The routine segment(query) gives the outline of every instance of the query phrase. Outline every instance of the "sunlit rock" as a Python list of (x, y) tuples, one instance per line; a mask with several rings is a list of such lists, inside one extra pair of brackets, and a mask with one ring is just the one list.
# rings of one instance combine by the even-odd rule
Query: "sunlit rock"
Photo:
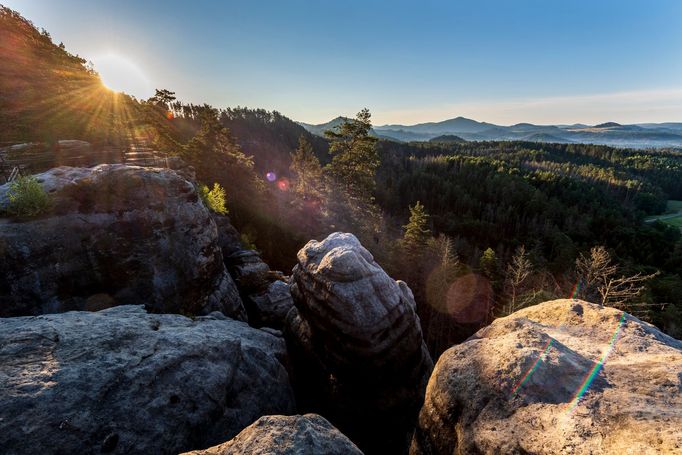
[(576, 300), (556, 300), (531, 307), (495, 321), (462, 344), (452, 347), (439, 358), (431, 377), (411, 449), (413, 455), (464, 453), (603, 454), (632, 454), (676, 453), (682, 450), (682, 343), (662, 333), (654, 327), (618, 310)]
[(362, 455), (361, 451), (345, 436), (321, 416), (314, 414), (291, 416), (264, 416), (238, 434), (235, 438), (223, 444), (204, 450), (190, 452), (185, 455), (232, 455), (255, 454), (300, 455), (310, 454), (319, 455)]

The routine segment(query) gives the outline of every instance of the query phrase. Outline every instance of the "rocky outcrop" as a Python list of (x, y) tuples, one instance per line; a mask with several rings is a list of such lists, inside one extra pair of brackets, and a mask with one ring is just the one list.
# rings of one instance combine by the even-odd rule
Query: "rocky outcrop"
[(298, 261), (291, 278), (291, 289), (295, 305), (287, 317), (286, 335), (293, 358), (296, 386), (304, 408), (322, 414), (368, 453), (399, 453), (405, 450), (433, 363), (425, 347), (412, 293), (405, 283), (392, 280), (374, 260), (371, 255), (352, 234), (333, 233), (322, 242), (310, 241), (298, 254)]
[(263, 416), (230, 441), (209, 449), (190, 452), (185, 455), (231, 455), (254, 454), (287, 455), (362, 455), (361, 451), (346, 437), (321, 416), (313, 414), (290, 416)]
[[(52, 199), (53, 212), (39, 219), (19, 221), (0, 220), (0, 316), (32, 315), (73, 310), (92, 309), (121, 304), (145, 304), (150, 311), (201, 314), (217, 311), (238, 319), (245, 319), (246, 315), (238, 291), (223, 262), (216, 226), (191, 182), (169, 169), (154, 169), (117, 165), (100, 165), (93, 168), (56, 168), (36, 176)], [(0, 209), (4, 201), (9, 186), (0, 186)]]
[(270, 283), (266, 289), (260, 293), (249, 295), (243, 299), (249, 315), (249, 320), (251, 324), (257, 327), (270, 327), (278, 329), (283, 329), (288, 312), (293, 308), (294, 304), (288, 284), (282, 281), (277, 280)]
[(572, 454), (679, 453), (682, 448), (682, 343), (662, 333), (654, 327), (618, 310), (575, 300), (557, 300), (534, 306), (497, 320), (462, 344), (452, 347), (441, 356), (430, 380), (410, 454), (495, 453)]
[(257, 251), (249, 250), (242, 249), (230, 254), (225, 260), (231, 274), (234, 278), (242, 293), (247, 294), (256, 293), (265, 289), (269, 282), (269, 277), (270, 268), (261, 258)]
[(219, 313), (194, 320), (178, 315), (147, 314), (141, 306), (120, 306), (98, 312), (70, 312), (61, 314), (0, 319), (0, 444), (3, 454), (48, 453), (121, 453), (170, 454), (215, 445), (231, 438), (263, 415), (294, 413), (294, 401), (285, 366), (287, 356), (284, 340), (225, 317)]
[(214, 214), (213, 218), (218, 228), (219, 238), (219, 243), (228, 270), (235, 280), (248, 315), (249, 323), (255, 327), (269, 327), (282, 330), (288, 311), (293, 307), (293, 301), (287, 284), (283, 281), (283, 277), (280, 272), (273, 272), (256, 251), (243, 249), (239, 234), (230, 222), (228, 217)]

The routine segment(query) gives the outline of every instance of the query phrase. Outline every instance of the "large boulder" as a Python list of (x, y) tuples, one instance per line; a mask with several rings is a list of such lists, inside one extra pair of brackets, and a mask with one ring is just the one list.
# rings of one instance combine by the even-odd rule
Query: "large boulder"
[(440, 357), (430, 380), (411, 450), (412, 455), (466, 453), (552, 454), (561, 453), (586, 454), (645, 454), (682, 452), (682, 343), (664, 334), (651, 325), (619, 310), (576, 300), (556, 300), (534, 306), (495, 321), (462, 344), (452, 347)]
[(69, 312), (61, 314), (0, 319), (0, 445), (3, 454), (50, 453), (125, 453), (170, 454), (215, 445), (231, 438), (262, 415), (294, 413), (294, 400), (285, 366), (287, 356), (284, 340), (218, 313), (193, 320), (180, 315), (147, 314), (141, 306), (121, 306), (97, 312)]
[(294, 363), (295, 382), (302, 407), (327, 417), (366, 452), (381, 453), (399, 453), (406, 450), (414, 423), (432, 367), (432, 362), (424, 343), (412, 293), (405, 283), (392, 280), (352, 234), (334, 233), (321, 242), (311, 241), (298, 253), (298, 261), (291, 278), (291, 290), (296, 306), (288, 313), (285, 331)]
[(235, 438), (223, 444), (204, 450), (190, 452), (185, 455), (233, 455), (254, 454), (289, 455), (362, 455), (361, 451), (345, 436), (322, 417), (315, 414), (289, 416), (264, 416), (238, 434)]
[[(215, 224), (191, 182), (169, 169), (154, 169), (117, 165), (100, 165), (92, 168), (56, 168), (35, 177), (52, 198), (52, 211), (41, 218), (20, 221), (0, 220), (0, 316), (34, 315), (72, 310), (95, 309), (122, 304), (144, 304), (151, 311), (202, 314), (217, 311), (238, 319), (246, 319), (246, 314), (236, 287), (224, 265)], [(0, 212), (7, 199), (8, 184), (0, 187)]]

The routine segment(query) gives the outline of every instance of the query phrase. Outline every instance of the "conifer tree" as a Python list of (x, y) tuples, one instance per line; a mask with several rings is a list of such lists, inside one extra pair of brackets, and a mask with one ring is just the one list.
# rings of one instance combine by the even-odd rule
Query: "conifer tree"
[(320, 189), (322, 181), (322, 168), (318, 159), (314, 154), (312, 146), (303, 134), (299, 138), (299, 143), (298, 147), (291, 155), (292, 162), (289, 169), (296, 175), (295, 191), (304, 198), (317, 197), (320, 195)]
[(352, 197), (371, 200), (375, 189), (375, 174), (380, 163), (378, 154), (375, 146), (377, 139), (369, 135), (371, 128), (371, 115), (368, 109), (364, 109), (357, 114), (355, 119), (345, 121), (334, 130), (326, 131), (325, 135), (330, 141), (329, 151), (332, 156), (332, 160), (327, 169), (333, 179), (347, 191)]
[(481, 271), (489, 280), (494, 281), (496, 280), (499, 272), (499, 266), (497, 257), (495, 251), (491, 248), (487, 248), (483, 253), (480, 259), (480, 267)]
[(410, 216), (408, 224), (404, 225), (405, 232), (402, 241), (404, 248), (411, 254), (422, 252), (426, 246), (431, 236), (431, 232), (428, 226), (429, 218), (423, 205), (418, 200), (415, 205), (409, 207), (410, 212)]

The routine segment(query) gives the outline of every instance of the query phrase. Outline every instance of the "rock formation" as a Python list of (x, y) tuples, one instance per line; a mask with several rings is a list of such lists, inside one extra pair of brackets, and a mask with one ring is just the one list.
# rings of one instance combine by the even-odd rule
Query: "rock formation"
[[(145, 304), (150, 311), (206, 314), (216, 310), (234, 318), (245, 319), (246, 315), (236, 287), (224, 265), (215, 224), (200, 200), (192, 183), (169, 169), (150, 169), (120, 165), (100, 165), (93, 168), (56, 168), (35, 177), (52, 197), (52, 213), (40, 218), (13, 222), (1, 220), (0, 238), (0, 316), (32, 315), (70, 310), (94, 309), (121, 304)], [(0, 187), (0, 210), (6, 201), (8, 184)]]
[(249, 313), (250, 323), (257, 327), (270, 327), (278, 329), (283, 329), (286, 319), (288, 313), (294, 305), (290, 290), (288, 284), (279, 280), (270, 283), (266, 289), (260, 293), (247, 296), (244, 300), (245, 305)]
[(291, 278), (291, 289), (296, 307), (289, 312), (285, 329), (294, 363), (295, 382), (304, 408), (321, 413), (367, 452), (380, 453), (399, 453), (406, 449), (414, 422), (432, 366), (432, 362), (424, 344), (412, 294), (406, 284), (391, 279), (374, 260), (371, 255), (352, 234), (333, 233), (322, 242), (310, 241), (298, 254), (298, 261)]
[(170, 454), (215, 445), (231, 438), (263, 415), (294, 413), (294, 399), (285, 367), (287, 355), (284, 340), (217, 313), (194, 320), (178, 315), (147, 314), (141, 306), (120, 306), (98, 312), (69, 312), (61, 314), (0, 319), (0, 445), (3, 454), (48, 453), (121, 453)]
[(321, 416), (313, 414), (308, 414), (301, 416), (264, 416), (245, 429), (232, 440), (209, 449), (190, 452), (185, 455), (231, 455), (254, 454), (300, 455), (362, 455), (361, 451), (346, 437)]
[(286, 316), (293, 305), (293, 301), (288, 286), (282, 279), (281, 273), (271, 271), (269, 266), (261, 258), (257, 251), (245, 250), (242, 246), (239, 234), (230, 222), (227, 216), (212, 214), (218, 228), (219, 238), (219, 243), (228, 270), (235, 280), (248, 316), (250, 325), (257, 327), (271, 327), (279, 330), (283, 328)]
[(413, 455), (464, 453), (603, 454), (682, 453), (682, 343), (662, 333), (654, 327), (620, 311), (576, 300), (558, 300), (537, 305), (497, 320), (462, 344), (452, 347), (441, 356), (430, 379), (411, 449)]

